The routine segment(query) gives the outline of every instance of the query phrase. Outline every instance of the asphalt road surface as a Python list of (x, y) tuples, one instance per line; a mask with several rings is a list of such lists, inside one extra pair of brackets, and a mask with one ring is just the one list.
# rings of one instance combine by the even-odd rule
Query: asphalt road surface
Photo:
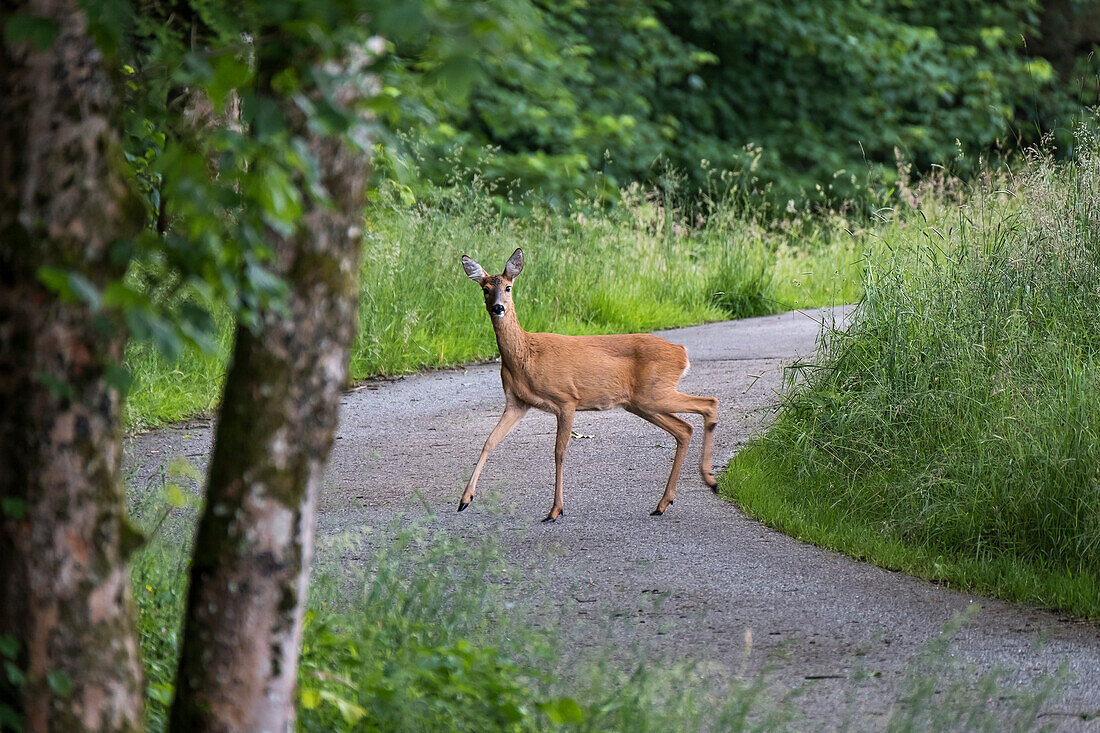
[[(881, 729), (904, 689), (906, 667), (951, 618), (980, 603), (980, 611), (952, 638), (949, 661), (955, 678), (972, 679), (1002, 669), (1006, 688), (1031, 686), (1064, 669), (1070, 679), (1044, 706), (1037, 723), (1063, 730), (1100, 730), (1100, 627), (1038, 609), (965, 594), (821, 550), (766, 528), (705, 488), (696, 470), (702, 430), (698, 416), (685, 416), (696, 428), (673, 506), (661, 517), (649, 516), (662, 493), (674, 453), (672, 436), (623, 410), (577, 413), (566, 463), (565, 516), (553, 524), (540, 524), (553, 499), (554, 417), (532, 410), (490, 456), (473, 503), (462, 515), (455, 512), (465, 481), (504, 405), (497, 362), (363, 384), (344, 396), (338, 433), (319, 504), (318, 533), (321, 538), (364, 526), (384, 528), (397, 516), (426, 523), (431, 529), (470, 538), (493, 532), (504, 545), (507, 561), (524, 572), (508, 591), (529, 604), (532, 624), (554, 627), (572, 648), (643, 645), (654, 660), (697, 660), (701, 675), (718, 679), (767, 673), (773, 692), (803, 689), (795, 704), (803, 716), (800, 729)], [(718, 470), (767, 419), (787, 363), (813, 354), (823, 319), (844, 318), (844, 309), (800, 312), (667, 331), (659, 335), (688, 347), (692, 367), (680, 390), (720, 399), (713, 463)], [(140, 485), (174, 454), (204, 465), (210, 444), (210, 421), (199, 420), (134, 437), (128, 451), (133, 481)], [(996, 708), (1010, 704), (999, 694), (981, 703)]]

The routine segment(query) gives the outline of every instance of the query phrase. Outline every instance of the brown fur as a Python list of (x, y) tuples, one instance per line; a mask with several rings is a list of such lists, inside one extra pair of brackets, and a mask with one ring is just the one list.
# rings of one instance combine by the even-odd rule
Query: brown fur
[(522, 251), (517, 249), (509, 260), (503, 275), (487, 275), (476, 262), (464, 256), (463, 264), (469, 277), (481, 285), (493, 324), (502, 361), (501, 376), (506, 399), (506, 410), (488, 437), (461, 500), (460, 512), (473, 498), (480, 473), (489, 454), (531, 407), (557, 415), (554, 503), (545, 520), (552, 521), (563, 513), (563, 461), (570, 437), (574, 413), (579, 410), (601, 410), (621, 407), (669, 432), (676, 439), (677, 449), (667, 487), (653, 514), (660, 515), (673, 503), (677, 481), (692, 433), (692, 426), (673, 413), (692, 412), (704, 416), (704, 445), (699, 469), (707, 486), (716, 487), (711, 468), (711, 451), (717, 416), (717, 399), (682, 394), (676, 387), (689, 365), (685, 348), (649, 334), (590, 336), (570, 336), (548, 333), (528, 333), (521, 328), (512, 302), (511, 287), (522, 268)]

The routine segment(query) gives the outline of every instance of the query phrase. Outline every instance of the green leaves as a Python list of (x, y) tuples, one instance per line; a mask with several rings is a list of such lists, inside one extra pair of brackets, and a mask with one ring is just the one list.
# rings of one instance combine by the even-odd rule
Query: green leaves
[(66, 698), (70, 696), (72, 692), (72, 683), (71, 679), (67, 674), (60, 670), (50, 670), (46, 676), (47, 685), (59, 697)]
[[(264, 223), (284, 236), (290, 236), (294, 231), (303, 211), (303, 196), (293, 177), (295, 172), (284, 165), (282, 161), (266, 159), (258, 164), (254, 174), (244, 178), (243, 182), (245, 195), (257, 204)], [(262, 272), (256, 271), (247, 274), (260, 276)]]
[(225, 55), (215, 60), (212, 69), (212, 73), (207, 81), (206, 90), (213, 105), (217, 108), (222, 108), (226, 105), (230, 92), (247, 87), (252, 78), (252, 71), (249, 65), (235, 55)]
[(58, 294), (62, 301), (68, 303), (83, 302), (87, 304), (91, 310), (98, 311), (102, 305), (102, 300), (99, 290), (89, 279), (79, 272), (72, 270), (50, 267), (41, 267), (38, 272), (39, 280), (48, 288)]
[(557, 725), (572, 724), (579, 724), (583, 722), (584, 716), (582, 708), (573, 698), (563, 697), (538, 704), (539, 710), (553, 723)]
[(322, 690), (318, 692), (308, 691), (302, 695), (303, 706), (310, 710), (309, 702), (315, 698), (319, 701), (312, 706), (316, 707), (320, 700), (333, 705), (337, 708), (343, 721), (349, 725), (353, 725), (366, 716), (367, 712), (364, 708), (347, 699), (327, 690)]
[(129, 15), (117, 23), (122, 41), (120, 65), (128, 94), (125, 157), (148, 215), (146, 232), (115, 247), (115, 258), (130, 263), (125, 280), (102, 284), (102, 293), (69, 272), (43, 270), (42, 280), (62, 296), (120, 316), (134, 338), (151, 342), (171, 359), (187, 348), (213, 350), (215, 332), (211, 310), (224, 304), (240, 323), (255, 325), (262, 309), (279, 308), (287, 290), (274, 266), (273, 245), (298, 234), (307, 208), (328, 206), (328, 192), (321, 182), (322, 173), (304, 141), (311, 135), (354, 138), (366, 148), (358, 102), (347, 98), (347, 88), (364, 89), (379, 45), (367, 43), (376, 30), (363, 19), (370, 3), (257, 2), (232, 5), (189, 1), (164, 8), (108, 1), (111, 8), (125, 10)]
[(242, 114), (243, 122), (250, 126), (253, 135), (261, 141), (280, 135), (286, 130), (286, 119), (274, 98), (255, 92), (249, 92), (242, 95)]
[[(1029, 58), (1020, 41), (1038, 30), (1037, 4), (1024, 0), (962, 8), (953, 3), (894, 3), (883, 0), (828, 0), (812, 3), (749, 2), (745, 0), (646, 0), (642, 2), (519, 3), (515, 22), (486, 22), (464, 9), (423, 0), (380, 14), (380, 28), (397, 46), (384, 80), (404, 96), (384, 111), (388, 122), (413, 138), (422, 177), (437, 183), (459, 176), (488, 178), (503, 188), (515, 182), (553, 202), (564, 203), (603, 184), (614, 190), (635, 180), (658, 184), (662, 160), (687, 173), (687, 192), (723, 196), (730, 188), (764, 193), (779, 201), (813, 199), (820, 204), (872, 197), (871, 190), (896, 178), (895, 148), (920, 171), (938, 163), (967, 176), (979, 155), (959, 159), (956, 138), (967, 152), (1036, 141), (1041, 131), (1071, 128), (1083, 109), (1073, 90), (1044, 59)], [(716, 184), (701, 161), (736, 178)], [(753, 160), (744, 151), (749, 144), (764, 152)], [(630, 125), (607, 125), (607, 119), (630, 120)], [(466, 59), (456, 49), (466, 43)], [(491, 15), (496, 4), (483, 3)]]
[[(18, 640), (11, 635), (0, 635), (0, 688), (9, 691), (16, 691), (25, 684), (26, 679), (24, 671), (18, 666), (18, 655), (20, 644)], [(0, 703), (0, 730), (24, 731), (23, 716), (6, 702), (10, 697), (6, 695), (4, 701)]]
[(177, 358), (183, 346), (182, 339), (170, 320), (150, 309), (138, 307), (133, 307), (125, 310), (125, 322), (131, 335), (136, 339), (151, 341), (164, 354), (171, 359)]
[[(18, 520), (26, 516), (28, 506), (26, 501), (22, 499), (13, 497), (4, 497), (0, 499), (0, 511), (5, 517)], [(8, 654), (3, 648), (0, 648), (0, 653)], [(8, 637), (0, 637), (1, 641)]]

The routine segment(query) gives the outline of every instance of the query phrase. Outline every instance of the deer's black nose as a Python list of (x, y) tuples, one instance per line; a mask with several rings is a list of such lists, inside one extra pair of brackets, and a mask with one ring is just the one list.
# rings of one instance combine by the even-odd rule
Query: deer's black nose
[(494, 304), (489, 307), (490, 313), (495, 316), (499, 316), (503, 315), (505, 311), (505, 307), (500, 304)]

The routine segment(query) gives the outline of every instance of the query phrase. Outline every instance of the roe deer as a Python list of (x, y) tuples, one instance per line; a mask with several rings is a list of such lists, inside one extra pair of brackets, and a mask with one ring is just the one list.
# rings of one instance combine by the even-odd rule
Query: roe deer
[(511, 286), (524, 267), (522, 249), (515, 250), (501, 275), (488, 275), (477, 262), (464, 255), (461, 262), (468, 276), (482, 287), (501, 356), (501, 377), (506, 399), (505, 411), (489, 435), (459, 503), (458, 511), (464, 510), (473, 499), (479, 476), (490, 453), (532, 406), (557, 416), (555, 455), (555, 491), (553, 504), (544, 521), (554, 521), (563, 514), (563, 463), (570, 436), (575, 411), (621, 407), (670, 433), (677, 442), (672, 469), (663, 495), (652, 515), (661, 515), (673, 502), (679, 475), (693, 430), (690, 424), (673, 413), (697, 413), (704, 417), (704, 435), (700, 469), (704, 482), (715, 491), (716, 484), (711, 465), (711, 451), (717, 419), (717, 399), (679, 393), (677, 385), (690, 366), (685, 348), (649, 334), (578, 336), (525, 332), (520, 325), (512, 303)]

